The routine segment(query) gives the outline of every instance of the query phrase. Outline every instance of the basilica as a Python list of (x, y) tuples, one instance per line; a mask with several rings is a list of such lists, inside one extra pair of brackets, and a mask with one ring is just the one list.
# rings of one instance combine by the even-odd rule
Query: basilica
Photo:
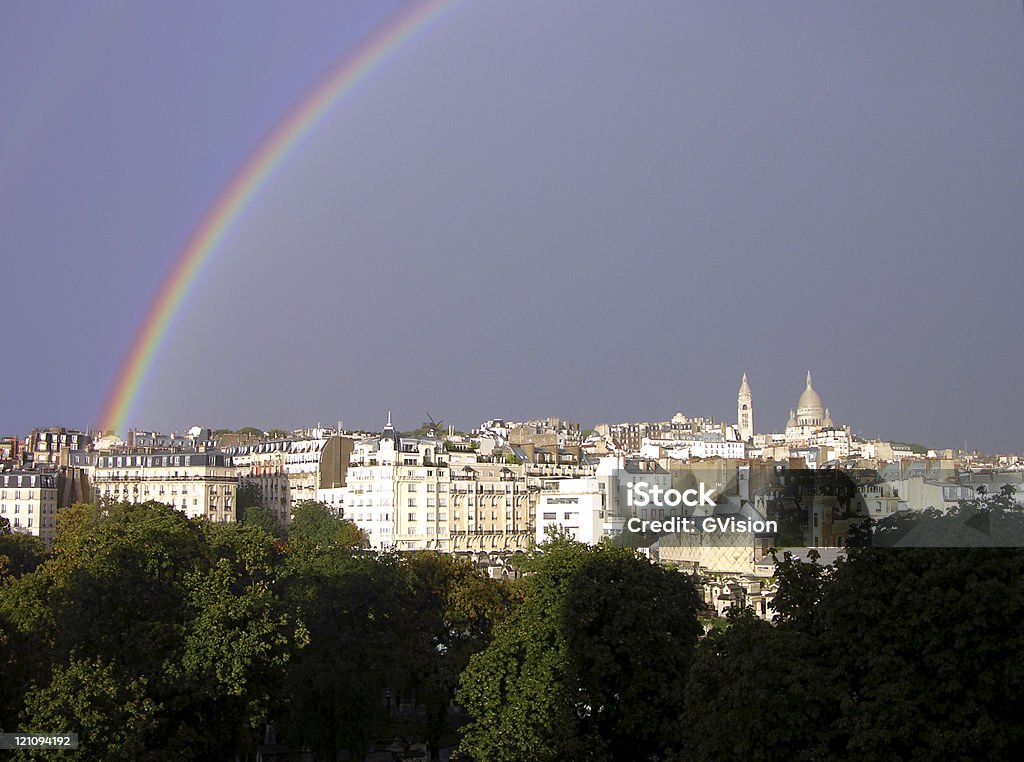
[(811, 373), (808, 369), (806, 377), (806, 387), (800, 396), (797, 404), (796, 413), (791, 408), (786, 428), (785, 437), (788, 442), (807, 440), (813, 435), (824, 429), (834, 429), (829, 409), (824, 407), (820, 396), (813, 387)]
[[(832, 420), (830, 412), (813, 386), (811, 372), (807, 371), (805, 387), (799, 397), (795, 410), (791, 409), (784, 433), (764, 434), (754, 434), (753, 397), (747, 377), (744, 372), (737, 399), (737, 430), (740, 440), (752, 444), (754, 452), (781, 458), (786, 450), (791, 454), (813, 455), (814, 459), (824, 461), (848, 456), (851, 450), (852, 438), (849, 426), (836, 426)], [(803, 450), (811, 450), (816, 452), (806, 454)]]

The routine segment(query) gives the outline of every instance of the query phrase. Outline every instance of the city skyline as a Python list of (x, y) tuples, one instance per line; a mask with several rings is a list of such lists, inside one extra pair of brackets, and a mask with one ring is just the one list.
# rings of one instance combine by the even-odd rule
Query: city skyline
[[(323, 119), (253, 199), (207, 264), (158, 350), (127, 426), (144, 429), (309, 425), (318, 420), (374, 430), (388, 408), (413, 429), (428, 409), (465, 428), (491, 417), (556, 416), (595, 423), (667, 419), (676, 410), (732, 422), (739, 376), (749, 373), (760, 432), (781, 430), (809, 366), (836, 419), (864, 436), (990, 451), (1021, 451), (1016, 377), (1021, 369), (1014, 286), (1023, 274), (1024, 159), (1018, 148), (1024, 93), (1017, 74), (1024, 59), (1020, 5), (791, 4), (778, 8), (635, 8), (623, 5), (481, 7), (452, 1)], [(0, 108), (15, 117), (0, 141), (0, 224), (6, 232), (2, 297), (17, 332), (0, 412), (6, 434), (52, 425), (94, 427), (139, 326), (192, 231), (259, 144), (339, 60), (409, 4), (322, 4), (292, 14), (270, 7), (223, 9), (14, 6), (0, 37)]]

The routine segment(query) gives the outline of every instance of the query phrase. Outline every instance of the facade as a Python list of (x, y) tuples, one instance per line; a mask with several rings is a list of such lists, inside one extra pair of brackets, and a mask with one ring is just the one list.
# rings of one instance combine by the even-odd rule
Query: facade
[(389, 413), (387, 423), (379, 436), (367, 438), (355, 444), (348, 469), (344, 500), (346, 515), (368, 534), (371, 547), (378, 549), (419, 550), (426, 549), (449, 551), (449, 503), (450, 469), (443, 441), (434, 437), (401, 437), (392, 425)]
[(17, 471), (8, 473), (0, 473), (0, 517), (8, 519), (12, 531), (33, 535), (40, 538), (48, 548), (52, 542), (58, 508), (58, 496), (59, 492), (58, 477), (56, 473), (28, 471)]
[(832, 428), (833, 424), (828, 409), (824, 408), (821, 398), (813, 387), (811, 373), (808, 369), (806, 377), (806, 387), (799, 397), (796, 410), (790, 410), (790, 414), (786, 429), (786, 441), (790, 443), (799, 442), (805, 442), (814, 434), (823, 429)]
[(400, 436), (389, 420), (380, 434), (355, 443), (344, 489), (332, 497), (345, 508), (345, 514), (369, 535), (372, 547), (407, 551), (429, 549), (467, 555), (490, 564), (513, 553), (527, 550), (535, 540), (535, 519), (538, 497), (544, 485), (594, 472), (592, 467), (581, 463), (580, 446), (559, 447), (554, 440), (547, 447), (528, 441), (517, 447), (505, 447), (485, 455), (467, 445), (445, 441), (433, 436)]
[(232, 522), (236, 520), (236, 496), (238, 480), (230, 457), (218, 451), (187, 452), (147, 453), (132, 452), (100, 454), (96, 458), (92, 479), (94, 499), (136, 503), (152, 501), (164, 503), (181, 511), (191, 518), (205, 517), (214, 522)]
[(56, 467), (60, 465), (67, 465), (67, 454), (72, 451), (83, 451), (89, 449), (92, 443), (91, 435), (78, 431), (54, 427), (47, 429), (34, 429), (26, 441), (25, 458), (37, 468)]
[(527, 465), (488, 461), (478, 461), (453, 468), (450, 489), (450, 502), (452, 513), (451, 531), (452, 535), (451, 550), (457, 552), (510, 552), (527, 550), (532, 543), (537, 494), (540, 489), (541, 478), (529, 476), (530, 469)]
[(555, 530), (563, 531), (578, 542), (592, 545), (598, 543), (604, 535), (607, 494), (599, 488), (597, 478), (563, 479), (552, 483), (540, 495), (537, 508), (536, 541), (539, 546), (547, 541), (549, 532)]
[(684, 438), (661, 438), (655, 439), (645, 438), (638, 454), (642, 457), (655, 459), (666, 458), (681, 460), (719, 458), (743, 458), (746, 454), (746, 445), (743, 441), (731, 440), (719, 432), (694, 434)]
[(243, 482), (256, 485), (260, 491), (262, 506), (274, 514), (285, 527), (290, 522), (293, 505), (301, 501), (322, 499), (330, 505), (341, 506), (341, 494), (337, 491), (345, 487), (347, 471), (355, 440), (351, 437), (323, 429), (314, 429), (311, 435), (250, 443), (227, 448), (223, 451), (230, 457), (237, 477)]

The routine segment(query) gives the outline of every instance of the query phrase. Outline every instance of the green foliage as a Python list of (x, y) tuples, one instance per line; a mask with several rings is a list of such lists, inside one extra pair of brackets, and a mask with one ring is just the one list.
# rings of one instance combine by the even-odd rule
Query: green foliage
[[(746, 614), (736, 614), (726, 632), (714, 633), (701, 644), (687, 692), (687, 755), (696, 761), (729, 758), (862, 759), (1007, 758), (1024, 739), (1024, 726), (1015, 707), (1024, 685), (1024, 671), (1019, 658), (1024, 641), (1024, 549), (983, 547), (943, 548), (868, 547), (850, 548), (848, 559), (824, 568), (786, 558), (777, 562), (777, 624), (773, 627)], [(894, 520), (892, 527), (909, 520), (925, 536), (953, 536), (962, 516), (956, 510), (947, 515), (927, 514)], [(979, 505), (964, 506), (962, 510), (1001, 512), (1006, 522), (1024, 522), (1023, 514), (994, 495)]]
[(908, 442), (892, 441), (890, 444), (895, 447), (906, 447), (913, 453), (919, 455), (925, 455), (929, 452), (929, 447), (916, 443)]
[(11, 577), (17, 577), (34, 570), (43, 562), (46, 554), (45, 548), (41, 540), (35, 536), (12, 532), (9, 521), (4, 517), (0, 517), (0, 585), (5, 580)]
[(284, 744), (312, 749), (317, 759), (362, 758), (374, 740), (396, 730), (384, 696), (414, 695), (427, 712), (413, 731), (426, 737), (435, 754), (446, 732), (452, 695), (472, 714), (460, 745), (463, 754), (486, 760), (637, 759), (858, 759), (1009, 758), (1024, 736), (1017, 706), (1024, 687), (1024, 549), (1014, 547), (896, 548), (873, 546), (868, 540), (976, 536), (1004, 541), (1024, 526), (1024, 515), (1009, 489), (942, 513), (888, 519), (834, 566), (777, 558), (776, 621), (769, 624), (740, 609), (700, 640), (699, 603), (691, 577), (650, 564), (621, 546), (584, 547), (558, 534), (522, 563), (523, 579), (496, 583), (467, 562), (438, 554), (377, 555), (359, 550), (346, 521), (318, 502), (300, 505), (287, 542), (254, 520), (232, 525), (189, 519), (163, 504), (76, 506), (61, 512), (53, 554), (40, 563), (34, 554), (0, 585), (0, 727), (76, 730), (82, 738), (82, 759), (252, 759), (263, 722), (273, 721)]
[(280, 522), (273, 512), (266, 508), (260, 505), (251, 505), (241, 510), (239, 521), (243, 525), (256, 527), (275, 537), (279, 538), (284, 536), (284, 530)]
[(626, 549), (606, 545), (590, 548), (556, 536), (523, 565), (528, 575), (519, 582), (521, 602), (497, 628), (491, 646), (471, 658), (457, 697), (475, 718), (465, 729), (460, 751), (476, 758), (492, 760), (641, 759), (667, 751), (679, 736), (677, 721), (682, 711), (682, 685), (701, 629), (695, 617), (699, 602), (691, 577), (653, 565)]
[(399, 657), (405, 645), (399, 637), (405, 604), (406, 585), (396, 561), (351, 552), (339, 547), (327, 547), (316, 553), (296, 553), (289, 557), (283, 582), (283, 596), (288, 610), (308, 630), (308, 643), (291, 661), (283, 690), (282, 729), (291, 745), (311, 747), (320, 759), (335, 759), (342, 748), (357, 758), (364, 757), (372, 740), (385, 729), (387, 717), (382, 695), (386, 686), (399, 683)]
[(238, 486), (236, 492), (236, 505), (240, 516), (244, 515), (244, 510), (253, 507), (261, 506), (263, 497), (262, 493), (262, 489), (258, 483), (250, 481), (243, 481)]
[(502, 619), (510, 605), (505, 588), (479, 571), (467, 560), (425, 551), (409, 555), (403, 559), (403, 568), (408, 575), (410, 587), (409, 606), (405, 609), (402, 688), (413, 692), (426, 711), (425, 735), (428, 746), (436, 757), (441, 740), (448, 731), (448, 706), (454, 698), (460, 674), (466, 667), (472, 654), (482, 649), (489, 641), (494, 623)]
[[(156, 732), (158, 707), (146, 694), (146, 678), (135, 677), (100, 659), (72, 658), (66, 666), (57, 666), (47, 686), (31, 689), (25, 699), (24, 727), (53, 730), (72, 730), (78, 734), (79, 750), (75, 755), (77, 759), (101, 762), (120, 760), (158, 759), (148, 752), (146, 741)], [(15, 758), (30, 759), (53, 759), (53, 751), (22, 751)]]
[(335, 547), (354, 548), (369, 547), (369, 537), (353, 523), (335, 514), (327, 504), (317, 501), (306, 500), (298, 502), (293, 508), (292, 520), (288, 528), (288, 538), (297, 548), (305, 551), (325, 549)]
[[(63, 694), (94, 671), (98, 687), (111, 682), (132, 690), (136, 699), (109, 692), (95, 695), (96, 710), (108, 718), (91, 718), (100, 733), (121, 716), (115, 712), (122, 698), (125, 707), (159, 708), (146, 714), (147, 735), (124, 743), (113, 733), (109, 756), (132, 758), (140, 747), (179, 755), (189, 748), (204, 748), (222, 757), (243, 745), (238, 742), (262, 697), (250, 689), (279, 662), (280, 640), (290, 634), (290, 622), (274, 609), (272, 594), (267, 591), (267, 561), (273, 562), (272, 538), (261, 531), (235, 527), (241, 538), (226, 537), (227, 530), (192, 521), (166, 505), (149, 503), (72, 507), (61, 518), (53, 557), (0, 592), (0, 613), (14, 630), (12, 642), (18, 661), (16, 698), (25, 713), (19, 727), (50, 709), (77, 716), (83, 711)], [(253, 637), (267, 640), (256, 648), (252, 644)]]

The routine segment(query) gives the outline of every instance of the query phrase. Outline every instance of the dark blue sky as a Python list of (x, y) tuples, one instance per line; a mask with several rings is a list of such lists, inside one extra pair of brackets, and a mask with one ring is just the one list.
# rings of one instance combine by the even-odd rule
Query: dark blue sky
[[(191, 294), (159, 356), (129, 424), (149, 428), (252, 425), (292, 427), (324, 420), (376, 428), (390, 407), (399, 426), (417, 426), (427, 411), (465, 427), (491, 416), (561, 415), (588, 423), (666, 418), (676, 411), (733, 419), (740, 374), (750, 374), (758, 431), (782, 428), (809, 369), (834, 418), (861, 434), (993, 450), (1024, 450), (1019, 386), (1022, 364), (1020, 285), (1024, 271), (1024, 21), (1020, 2), (574, 3), (458, 3), (385, 62), (337, 107), (260, 193)], [(8, 326), (0, 430), (23, 434), (32, 426), (93, 424), (134, 332), (192, 228), (265, 133), (349, 47), (401, 5), (374, 3), (5, 3), (0, 14), (0, 220), (4, 263), (0, 291)]]

